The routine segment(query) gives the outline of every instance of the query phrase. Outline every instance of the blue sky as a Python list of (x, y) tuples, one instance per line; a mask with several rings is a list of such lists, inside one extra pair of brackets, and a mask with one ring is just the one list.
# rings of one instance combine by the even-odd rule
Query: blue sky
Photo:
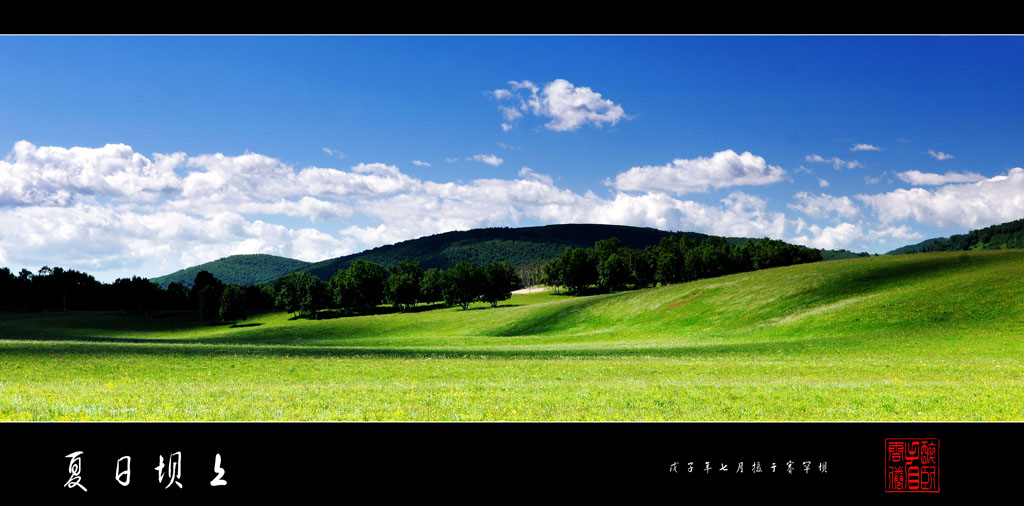
[(818, 247), (882, 253), (899, 246), (1024, 217), (1023, 38), (1008, 37), (193, 37), (2, 37), (0, 43), (0, 173), (0, 265), (37, 271), (43, 264), (84, 270), (106, 281), (135, 274), (152, 277), (234, 253), (268, 253), (314, 261), (447, 230), (576, 222), (603, 222), (730, 235), (777, 238)]

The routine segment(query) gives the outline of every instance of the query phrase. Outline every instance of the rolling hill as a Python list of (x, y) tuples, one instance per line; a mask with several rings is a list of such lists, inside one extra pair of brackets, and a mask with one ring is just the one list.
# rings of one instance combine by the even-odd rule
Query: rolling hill
[[(532, 227), (510, 228), (488, 228), (442, 233), (375, 248), (359, 253), (326, 260), (303, 267), (300, 271), (309, 272), (325, 280), (357, 260), (367, 260), (387, 267), (405, 259), (419, 259), (424, 268), (449, 268), (464, 260), (471, 261), (481, 264), (506, 260), (518, 267), (533, 262), (542, 262), (560, 255), (567, 247), (593, 247), (598, 240), (616, 237), (627, 247), (638, 248), (657, 244), (662, 237), (681, 234), (649, 228), (613, 225), (583, 224), (563, 224)], [(707, 238), (705, 234), (686, 232), (685, 234), (696, 240)]]
[[(664, 237), (685, 235), (698, 242), (708, 238), (707, 234), (692, 232), (670, 232), (651, 228), (596, 224), (559, 224), (555, 225), (516, 228), (502, 227), (446, 232), (378, 247), (358, 253), (311, 263), (268, 255), (238, 255), (196, 266), (153, 279), (165, 287), (171, 282), (175, 281), (190, 285), (199, 271), (207, 270), (226, 283), (244, 284), (271, 283), (280, 277), (295, 271), (311, 273), (326, 281), (339, 270), (346, 268), (357, 260), (363, 260), (389, 267), (403, 260), (419, 260), (423, 267), (447, 269), (464, 260), (482, 264), (507, 260), (515, 266), (520, 267), (533, 263), (540, 264), (558, 256), (567, 248), (591, 248), (599, 240), (616, 237), (627, 247), (637, 249), (655, 245)], [(825, 261), (861, 257), (868, 254), (845, 251), (821, 250)], [(729, 237), (727, 241), (734, 244), (744, 244), (749, 238)]]
[(181, 283), (190, 288), (198, 272), (206, 270), (225, 283), (230, 284), (249, 285), (264, 282), (270, 282), (284, 275), (307, 266), (308, 262), (266, 254), (253, 254), (249, 255), (234, 255), (210, 262), (180, 270), (151, 280), (164, 288), (173, 282)]
[(479, 303), (469, 309), (421, 307), (416, 312), (295, 321), (286, 313), (259, 314), (242, 327), (210, 326), (194, 318), (149, 318), (98, 312), (0, 314), (0, 353), (4, 353), (6, 390), (0, 389), (0, 419), (21, 420), (961, 420), (1020, 420), (1024, 407), (1021, 385), (1024, 347), (1024, 251), (977, 251), (882, 256), (781, 267), (649, 289), (573, 298), (548, 292), (517, 295), (497, 309)]
[(904, 254), (908, 253), (977, 250), (1012, 249), (1019, 249), (1024, 248), (1024, 219), (1022, 219), (970, 231), (965, 234), (954, 235), (949, 237), (931, 238), (916, 244), (906, 246), (892, 250), (886, 254)]

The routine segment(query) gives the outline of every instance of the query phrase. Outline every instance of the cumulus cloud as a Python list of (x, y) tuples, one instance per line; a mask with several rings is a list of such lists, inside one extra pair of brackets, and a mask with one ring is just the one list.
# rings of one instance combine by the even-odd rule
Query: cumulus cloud
[(523, 166), (518, 175), (520, 178), (530, 180), (535, 180), (550, 186), (553, 185), (553, 180), (550, 176), (533, 171), (530, 167)]
[(945, 174), (925, 173), (915, 170), (896, 173), (897, 178), (914, 185), (928, 185), (932, 186), (941, 185), (952, 183), (967, 183), (980, 181), (986, 178), (981, 175), (973, 172), (959, 173), (949, 171)]
[(956, 226), (976, 228), (1018, 219), (1024, 216), (1024, 169), (1018, 167), (1009, 170), (1006, 175), (1001, 175), (966, 184), (950, 184), (929, 190), (922, 188), (899, 189), (886, 193), (871, 195), (856, 195), (857, 199), (873, 209), (877, 217), (883, 224), (908, 219), (926, 224), (943, 227)]
[(311, 228), (295, 230), (280, 225), (248, 220), (236, 213), (224, 212), (205, 217), (198, 217), (181, 212), (153, 209), (142, 209), (129, 205), (112, 206), (77, 203), (70, 206), (27, 206), (0, 210), (0, 242), (6, 245), (8, 256), (25, 264), (56, 265), (82, 269), (114, 270), (125, 276), (138, 273), (138, 266), (150, 262), (160, 274), (234, 254), (265, 253), (307, 260), (317, 260), (352, 252), (355, 243), (332, 237)]
[(819, 184), (820, 187), (826, 187), (830, 186), (829, 182), (826, 180), (822, 178), (818, 178), (817, 180)]
[(817, 154), (805, 155), (805, 161), (817, 163), (827, 163), (832, 164), (834, 168), (838, 170), (843, 168), (850, 169), (858, 168), (864, 166), (857, 160), (846, 161), (838, 158), (839, 157), (825, 158)]
[(515, 123), (527, 113), (551, 119), (543, 126), (552, 131), (568, 131), (575, 130), (588, 123), (599, 127), (606, 123), (612, 125), (624, 119), (629, 119), (622, 107), (588, 87), (577, 87), (565, 79), (556, 79), (542, 88), (529, 81), (509, 81), (510, 88), (492, 91), (492, 96), (499, 101), (512, 101), (514, 105), (499, 105), (503, 120), (501, 125), (504, 132), (514, 128)]
[(937, 160), (941, 161), (954, 158), (953, 154), (949, 154), (941, 152), (937, 152), (929, 148), (927, 154)]
[(924, 237), (922, 234), (912, 230), (906, 225), (892, 226), (879, 229), (871, 230), (867, 233), (866, 237), (869, 242), (886, 242), (890, 238), (904, 243), (909, 241), (922, 239)]
[[(143, 157), (122, 144), (99, 148), (40, 148), (21, 142), (0, 167), (2, 202), (0, 206), (0, 242), (3, 261), (24, 265), (57, 265), (115, 276), (138, 274), (153, 276), (234, 254), (265, 253), (307, 260), (319, 260), (430, 234), (486, 226), (518, 225), (523, 219), (544, 223), (612, 223), (730, 235), (783, 237), (787, 223), (783, 214), (768, 211), (765, 199), (735, 191), (715, 205), (679, 199), (661, 191), (600, 197), (589, 191), (581, 194), (555, 186), (553, 177), (523, 166), (515, 179), (479, 179), (468, 182), (421, 181), (406, 174), (397, 166), (381, 163), (361, 163), (344, 170), (309, 166), (300, 170), (258, 152), (231, 156), (219, 153), (187, 156), (183, 153)], [(721, 187), (779, 177), (781, 170), (748, 153), (738, 155), (730, 151), (705, 159), (682, 161), (671, 166), (704, 178), (700, 185)], [(302, 226), (278, 217), (309, 219), (318, 227)], [(729, 174), (734, 183), (723, 183), (714, 177)], [(479, 157), (485, 163), (493, 154)], [(333, 221), (342, 225), (328, 229)]]
[(606, 183), (621, 191), (667, 192), (679, 195), (692, 192), (703, 192), (709, 189), (743, 185), (761, 185), (774, 183), (782, 180), (787, 174), (782, 168), (768, 164), (762, 157), (746, 152), (739, 154), (730, 149), (716, 153), (710, 157), (701, 157), (690, 159), (677, 159), (666, 165), (634, 167), (623, 173), (618, 174), (614, 180)]
[(500, 165), (504, 160), (492, 154), (476, 154), (471, 157), (467, 157), (467, 160), (476, 161), (480, 162), (496, 167)]
[(125, 144), (108, 144), (100, 148), (71, 147), (38, 147), (26, 141), (18, 141), (6, 159), (0, 161), (0, 205), (69, 205), (80, 196), (99, 196), (131, 201), (153, 201), (165, 193), (180, 190), (182, 182), (173, 170), (184, 161), (185, 153), (154, 154), (152, 160), (134, 151)]
[(814, 218), (827, 218), (833, 214), (840, 217), (849, 219), (856, 218), (859, 214), (859, 210), (850, 198), (845, 196), (838, 197), (826, 194), (814, 195), (804, 192), (799, 192), (793, 196), (797, 203), (791, 203), (786, 205), (790, 208), (799, 211)]
[(851, 147), (850, 151), (881, 151), (881, 148), (870, 144), (866, 144), (860, 143), (862, 144), (856, 144), (852, 147)]
[(845, 249), (858, 240), (863, 239), (864, 234), (861, 225), (845, 222), (833, 226), (827, 227), (823, 227), (816, 225), (807, 226), (806, 229), (812, 235), (803, 235), (790, 239), (795, 243), (815, 248), (826, 249)]
[[(800, 192), (786, 205), (805, 216), (795, 221), (770, 208), (766, 199), (737, 190), (718, 200), (697, 202), (679, 197), (684, 193), (742, 185), (770, 184), (785, 178), (785, 171), (752, 154), (723, 151), (706, 158), (683, 159), (658, 167), (635, 167), (606, 182), (613, 190), (600, 196), (591, 191), (580, 193), (556, 186), (556, 178), (524, 165), (513, 179), (486, 178), (465, 182), (429, 181), (411, 177), (398, 166), (382, 163), (359, 163), (343, 169), (316, 167), (296, 168), (261, 153), (139, 156), (128, 146), (114, 144), (98, 148), (41, 148), (22, 142), (0, 164), (0, 260), (7, 265), (55, 265), (122, 276), (136, 274), (155, 276), (232, 254), (266, 253), (308, 260), (319, 260), (430, 234), (488, 226), (514, 226), (523, 223), (610, 223), (733, 236), (786, 238), (817, 247), (839, 248), (886, 241), (909, 241), (921, 237), (904, 219), (941, 226), (982, 226), (1024, 217), (1024, 168), (976, 181), (851, 197)], [(863, 215), (873, 211), (877, 224)], [(833, 221), (809, 224), (804, 219)]]

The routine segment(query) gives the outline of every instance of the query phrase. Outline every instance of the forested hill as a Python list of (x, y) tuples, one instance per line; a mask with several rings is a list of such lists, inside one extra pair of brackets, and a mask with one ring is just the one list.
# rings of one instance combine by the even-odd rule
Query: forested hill
[(379, 247), (359, 253), (326, 260), (309, 265), (300, 269), (325, 280), (357, 260), (365, 260), (388, 267), (404, 259), (419, 260), (424, 268), (449, 268), (461, 261), (472, 261), (479, 265), (507, 260), (517, 268), (534, 262), (540, 263), (559, 256), (567, 247), (584, 248), (593, 247), (598, 240), (616, 237), (627, 247), (638, 249), (658, 244), (662, 237), (686, 235), (697, 241), (703, 240), (707, 235), (693, 232), (675, 233), (649, 228), (614, 225), (588, 224), (561, 224), (533, 227), (511, 228), (488, 228), (443, 233)]
[(280, 277), (309, 265), (309, 262), (271, 255), (263, 254), (252, 254), (248, 255), (236, 255), (180, 270), (170, 274), (151, 279), (165, 289), (171, 282), (179, 282), (190, 288), (199, 271), (208, 271), (221, 281), (227, 284), (249, 285), (264, 282), (272, 282)]
[(1019, 249), (1024, 248), (1024, 219), (1022, 219), (971, 231), (965, 234), (954, 235), (947, 238), (932, 238), (913, 245), (905, 246), (886, 253), (888, 254), (902, 254), (907, 253), (976, 250), (1011, 249)]

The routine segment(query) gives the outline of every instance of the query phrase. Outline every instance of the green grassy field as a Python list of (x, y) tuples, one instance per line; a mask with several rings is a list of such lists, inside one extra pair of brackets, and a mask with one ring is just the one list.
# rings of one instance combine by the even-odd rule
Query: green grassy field
[(577, 298), (546, 293), (517, 295), (497, 309), (475, 304), (468, 312), (455, 308), (361, 317), (292, 321), (282, 313), (253, 317), (243, 327), (205, 326), (182, 317), (147, 318), (106, 313), (0, 314), (0, 420), (1024, 420), (1024, 250), (872, 257), (793, 266), (638, 291)]

